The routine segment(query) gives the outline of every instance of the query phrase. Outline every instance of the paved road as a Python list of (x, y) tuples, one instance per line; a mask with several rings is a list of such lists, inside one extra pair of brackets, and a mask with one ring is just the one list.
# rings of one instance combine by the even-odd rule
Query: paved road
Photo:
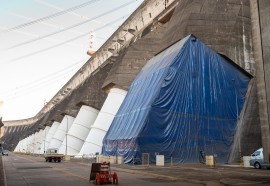
[[(119, 174), (119, 185), (124, 186), (200, 186), (204, 185), (209, 186), (239, 185), (250, 186), (255, 185), (266, 186), (270, 186), (270, 170), (256, 170), (252, 168), (247, 168), (227, 166), (219, 166), (215, 168), (194, 165), (181, 165), (170, 167), (160, 167), (152, 166), (148, 167), (124, 165), (112, 165), (112, 172), (115, 171)], [(81, 186), (88, 185), (95, 186), (92, 182), (88, 183), (91, 166), (90, 162), (73, 162), (73, 161), (57, 163), (53, 163), (45, 162), (43, 158), (24, 155), (12, 154), (12, 153), (8, 156), (2, 157), (4, 165), (8, 186), (23, 186), (27, 185), (50, 186)]]
[[(48, 163), (44, 162), (44, 160), (39, 157), (35, 157), (23, 155), (18, 155), (10, 153), (10, 155), (2, 158), (4, 165), (7, 183), (8, 186), (17, 186), (40, 185), (82, 185), (88, 185), (88, 180), (86, 175), (76, 174), (72, 170), (77, 168), (76, 166), (69, 170), (70, 164), (66, 163)], [(80, 168), (84, 171), (87, 171), (86, 166), (85, 169)]]
[[(53, 163), (45, 162), (43, 158), (39, 157), (35, 157), (26, 155), (21, 155), (9, 153), (11, 155), (3, 157), (4, 167), (6, 175), (7, 185), (10, 186), (26, 186), (30, 185), (45, 186), (77, 186), (94, 185), (91, 181), (89, 184), (89, 178), (91, 166), (89, 163), (74, 162), (70, 162)], [(146, 185), (150, 186), (152, 185), (161, 186), (168, 185), (175, 186), (180, 184), (179, 182), (167, 179), (163, 180), (156, 180), (155, 177), (141, 174), (137, 174), (136, 171), (130, 171), (116, 167), (114, 170), (112, 167), (112, 171), (117, 171), (119, 178), (119, 185), (122, 186), (136, 186), (140, 185), (142, 186)], [(196, 186), (199, 184), (187, 184), (192, 186)]]
[(2, 156), (0, 156), (0, 186), (4, 185), (5, 183), (4, 178), (5, 180), (4, 176), (5, 178), (4, 174), (2, 160)]

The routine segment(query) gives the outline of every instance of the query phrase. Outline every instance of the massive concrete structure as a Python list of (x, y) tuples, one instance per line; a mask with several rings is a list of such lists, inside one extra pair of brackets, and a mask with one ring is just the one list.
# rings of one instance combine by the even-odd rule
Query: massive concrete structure
[(246, 106), (242, 114), (240, 138), (241, 146), (236, 151), (248, 156), (252, 151), (261, 146), (265, 148), (265, 156), (267, 160), (270, 153), (269, 117), (270, 101), (270, 85), (268, 80), (269, 76), (270, 42), (270, 2), (266, 0), (164, 0), (160, 1), (154, 0), (147, 0), (124, 22), (96, 53), (96, 57), (88, 60), (85, 64), (63, 87), (37, 115), (32, 118), (14, 121), (4, 121), (2, 142), (6, 148), (13, 150), (19, 141), (29, 136), (46, 125), (50, 126), (54, 121), (60, 122), (65, 114), (75, 117), (83, 104), (100, 110), (111, 88), (118, 88), (128, 90), (131, 83), (146, 62), (158, 52), (180, 39), (191, 33), (198, 37), (210, 47), (229, 58), (255, 77), (248, 95)]

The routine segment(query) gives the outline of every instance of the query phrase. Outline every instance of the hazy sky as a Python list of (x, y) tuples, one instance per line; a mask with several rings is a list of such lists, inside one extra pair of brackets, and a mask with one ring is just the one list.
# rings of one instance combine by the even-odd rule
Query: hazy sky
[(36, 115), (44, 105), (44, 101), (49, 101), (90, 57), (86, 53), (89, 48), (89, 39), (91, 30), (93, 30), (95, 36), (94, 45), (97, 50), (106, 40), (127, 18), (144, 0), (47, 0), (0, 0), (0, 100), (4, 101), (2, 112), (3, 120), (13, 120), (30, 118)]

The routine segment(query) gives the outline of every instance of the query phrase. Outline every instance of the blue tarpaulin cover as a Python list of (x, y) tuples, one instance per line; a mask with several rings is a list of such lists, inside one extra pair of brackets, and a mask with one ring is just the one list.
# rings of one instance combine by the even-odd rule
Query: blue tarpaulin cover
[(112, 156), (124, 156), (125, 163), (129, 163), (134, 160), (140, 163), (142, 153), (150, 153), (150, 162), (155, 162), (155, 154), (165, 155), (165, 161), (170, 161), (172, 156), (174, 162), (185, 163), (198, 162), (201, 151), (210, 155), (216, 154), (219, 162), (227, 162), (236, 129), (237, 119), (243, 106), (248, 86), (251, 76), (249, 76), (227, 60), (208, 47), (192, 35), (190, 35), (176, 43), (152, 58), (140, 72), (130, 87), (128, 93), (103, 140), (102, 154)]

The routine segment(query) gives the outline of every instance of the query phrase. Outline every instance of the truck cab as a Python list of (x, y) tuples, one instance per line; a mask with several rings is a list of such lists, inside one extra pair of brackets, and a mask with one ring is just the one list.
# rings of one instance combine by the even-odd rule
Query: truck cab
[(51, 161), (57, 162), (61, 162), (61, 160), (63, 160), (64, 155), (62, 154), (58, 154), (58, 149), (54, 148), (49, 148), (49, 150), (48, 148), (44, 154), (45, 160), (47, 162), (53, 162)]
[(45, 153), (46, 154), (57, 154), (58, 150), (59, 149), (54, 148), (50, 148), (46, 150)]
[(264, 162), (263, 149), (264, 148), (259, 148), (261, 149), (258, 149), (254, 152), (251, 154), (250, 161), (250, 166), (254, 166), (254, 168), (259, 169), (263, 168), (261, 167), (270, 168), (270, 163), (268, 163)]

